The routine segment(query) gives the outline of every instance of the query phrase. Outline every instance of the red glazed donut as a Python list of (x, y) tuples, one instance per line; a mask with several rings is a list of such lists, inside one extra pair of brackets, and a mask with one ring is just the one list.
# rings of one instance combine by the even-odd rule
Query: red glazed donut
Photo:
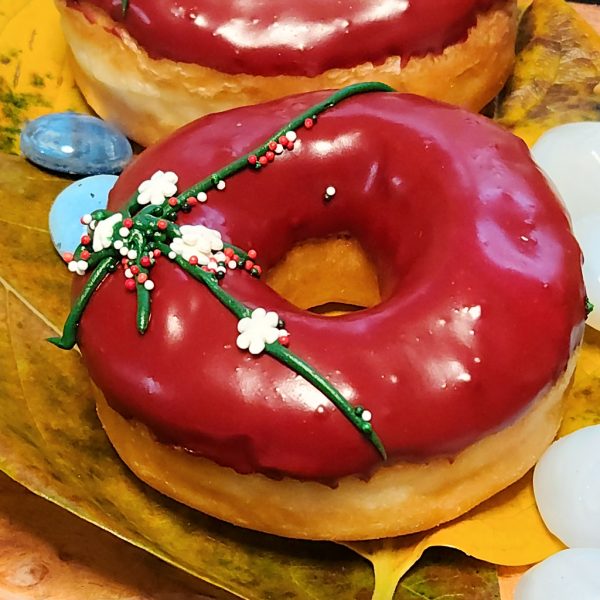
[[(100, 388), (99, 414), (116, 449), (138, 475), (166, 493), (211, 514), (245, 526), (289, 536), (319, 539), (378, 538), (425, 529), (457, 516), (525, 474), (553, 438), (561, 418), (561, 396), (572, 374), (574, 353), (580, 343), (585, 316), (580, 252), (562, 207), (530, 158), (525, 143), (480, 116), (414, 96), (375, 92), (359, 95), (343, 90), (349, 97), (318, 114), (309, 107), (328, 98), (328, 92), (311, 93), (203, 118), (147, 151), (123, 173), (111, 194), (109, 209), (119, 210), (156, 171), (176, 172), (180, 192), (202, 180), (210, 188), (206, 204), (202, 194), (181, 197), (177, 225), (201, 225), (220, 232), (224, 241), (258, 251), (259, 263), (268, 276), (292, 249), (350, 235), (361, 246), (376, 270), (381, 301), (368, 309), (333, 318), (299, 309), (248, 272), (253, 255), (239, 257), (242, 269), (229, 270), (217, 288), (251, 308), (275, 310), (289, 336), (289, 349), (324, 376), (347, 400), (382, 442), (388, 457), (313, 384), (270, 354), (252, 355), (236, 346), (238, 319), (199, 282), (161, 255), (147, 274), (153, 283), (150, 324), (143, 336), (135, 328), (136, 296), (127, 291), (127, 264), (101, 282), (82, 315), (77, 340), (93, 381)], [(308, 109), (310, 119), (292, 131), (285, 124)], [(277, 147), (279, 128), (289, 132), (292, 149)], [(323, 263), (307, 267), (327, 274), (332, 256), (323, 249)], [(218, 171), (237, 159), (241, 170), (231, 176)], [(318, 301), (350, 301), (342, 285), (335, 295)], [(174, 194), (165, 175), (156, 179), (167, 196)], [(271, 148), (245, 158), (254, 148), (271, 139)], [(165, 220), (148, 239), (172, 226)], [(307, 287), (301, 275), (290, 287)]]
[(287, 0), (131, 0), (125, 14), (120, 0), (57, 0), (66, 37), (74, 54), (77, 80), (88, 101), (100, 115), (115, 122), (136, 141), (147, 144), (199, 116), (304, 91), (341, 87), (353, 82), (381, 80), (400, 91), (409, 91), (479, 110), (497, 94), (511, 71), (516, 33), (515, 0), (344, 0), (333, 2), (310, 0), (295, 2)]

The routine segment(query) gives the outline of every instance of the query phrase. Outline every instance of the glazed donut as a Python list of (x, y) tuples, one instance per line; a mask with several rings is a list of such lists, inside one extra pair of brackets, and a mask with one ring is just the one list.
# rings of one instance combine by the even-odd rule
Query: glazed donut
[[(484, 118), (419, 97), (388, 92), (379, 84), (362, 84), (335, 92), (310, 93), (202, 118), (141, 155), (122, 175), (110, 195), (109, 210), (84, 217), (91, 232), (70, 262), (81, 272), (94, 270), (79, 293), (62, 338), (53, 342), (67, 349), (77, 342), (98, 393), (98, 413), (118, 453), (138, 476), (166, 494), (214, 516), (242, 526), (290, 537), (346, 540), (386, 537), (423, 530), (462, 514), (525, 474), (553, 439), (562, 416), (562, 395), (571, 377), (586, 318), (580, 252), (562, 206), (530, 158), (525, 143)], [(333, 318), (308, 309), (333, 303), (364, 307)]]
[(500, 90), (512, 69), (516, 31), (516, 0), (346, 0), (342, 2), (273, 0), (211, 0), (200, 3), (195, 0), (131, 0), (124, 16), (120, 0), (57, 0), (67, 41), (74, 55), (76, 79), (88, 102), (104, 118), (113, 122), (139, 143), (147, 146), (182, 125), (205, 114), (261, 102), (299, 92), (342, 87), (354, 82), (380, 80), (397, 89), (423, 95), (480, 111)]

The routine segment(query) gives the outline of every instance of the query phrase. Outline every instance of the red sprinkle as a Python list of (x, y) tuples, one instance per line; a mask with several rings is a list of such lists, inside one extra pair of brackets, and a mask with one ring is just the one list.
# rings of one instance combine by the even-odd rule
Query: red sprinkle
[(313, 127), (314, 123), (313, 119), (309, 118), (308, 118), (304, 120), (304, 125), (306, 129), (310, 129)]
[(258, 160), (256, 155), (250, 155), (248, 158), (248, 162), (250, 165), (254, 165), (257, 163), (257, 159)]
[(198, 203), (198, 201), (196, 197), (191, 197), (187, 199), (187, 205), (192, 206), (196, 206)]
[(228, 247), (223, 250), (223, 251), (225, 255), (229, 258), (232, 258), (234, 254), (234, 252), (232, 248)]
[(135, 281), (132, 279), (126, 279), (125, 282), (125, 286), (128, 291), (134, 291), (136, 287)]
[(244, 268), (249, 271), (254, 267), (254, 265), (253, 261), (250, 260), (246, 260), (244, 264)]
[(269, 162), (272, 162), (274, 160), (275, 156), (274, 152), (270, 151), (265, 152), (265, 156)]
[(90, 236), (86, 234), (81, 237), (81, 244), (86, 245), (90, 244), (91, 240)]
[(132, 265), (130, 268), (131, 271), (133, 275), (137, 275), (140, 271), (139, 267), (136, 265)]
[(293, 142), (289, 142), (287, 148), (290, 151), (294, 150), (294, 144)]
[(128, 258), (125, 257), (121, 259), (121, 263), (123, 266), (127, 266), (129, 261), (128, 262)]
[(198, 257), (196, 256), (191, 256), (189, 259), (189, 264), (193, 265), (197, 265), (198, 263)]
[(248, 257), (254, 260), (257, 256), (257, 254), (256, 250), (252, 249), (251, 248), (248, 252)]
[(156, 258), (160, 256), (161, 256), (162, 253), (161, 250), (157, 249), (154, 249), (153, 252), (154, 257)]
[(83, 260), (88, 260), (90, 256), (90, 252), (86, 250), (83, 250), (80, 254), (80, 258)]
[(65, 252), (62, 256), (64, 261), (67, 263), (70, 263), (74, 258), (74, 257), (73, 253), (69, 252)]
[(273, 151), (275, 150), (277, 146), (277, 142), (273, 141), (272, 141), (268, 143), (269, 150)]
[(148, 275), (145, 273), (139, 273), (137, 276), (137, 282), (141, 284), (142, 284), (148, 279)]
[(280, 144), (284, 147), (286, 147), (288, 146), (290, 142), (286, 136), (280, 136), (279, 140), (278, 140)]
[(278, 340), (280, 344), (286, 347), (289, 345), (289, 336), (280, 336)]
[(163, 230), (165, 230), (168, 226), (167, 222), (163, 220), (159, 220), (157, 224), (158, 229)]
[(144, 267), (148, 267), (151, 265), (151, 261), (149, 257), (147, 256), (143, 256), (140, 260), (140, 264)]
[(174, 197), (170, 197), (168, 201), (168, 204), (172, 207), (176, 206), (178, 203), (178, 199)]
[(257, 272), (255, 273), (260, 276), (262, 273), (262, 268), (258, 265), (254, 265), (253, 269)]
[(266, 156), (261, 156), (258, 160), (261, 165), (264, 166), (268, 163), (268, 160)]
[(129, 229), (131, 229), (133, 226), (133, 220), (130, 218), (125, 218), (123, 221), (123, 226)]

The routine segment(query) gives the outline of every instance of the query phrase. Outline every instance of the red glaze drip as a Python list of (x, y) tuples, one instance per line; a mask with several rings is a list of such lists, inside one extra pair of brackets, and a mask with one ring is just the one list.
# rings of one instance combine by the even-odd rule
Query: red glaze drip
[(198, 64), (224, 72), (273, 76), (282, 74), (313, 76), (332, 68), (348, 68), (369, 61), (379, 65), (389, 56), (401, 56), (405, 62), (410, 57), (442, 52), (445, 47), (465, 39), (468, 31), (475, 24), (477, 15), (503, 0), (313, 0), (298, 1), (282, 0), (132, 0), (124, 19), (120, 0), (67, 0), (69, 6), (83, 10), (93, 20), (91, 12), (86, 10), (86, 4), (98, 6), (117, 22), (121, 22), (135, 40), (153, 57)]
[[(221, 230), (225, 240), (257, 251), (266, 270), (299, 241), (345, 231), (356, 237), (377, 264), (384, 301), (374, 308), (335, 319), (297, 310), (262, 283), (237, 270), (225, 276), (224, 288), (248, 306), (276, 310), (285, 321), (292, 350), (329, 378), (352, 403), (366, 406), (391, 459), (425, 460), (436, 455), (450, 455), (513, 421), (560, 377), (583, 332), (584, 292), (580, 267), (581, 257), (563, 209), (530, 158), (525, 143), (483, 118), (417, 97), (378, 93), (355, 97), (324, 113), (311, 130), (300, 129), (296, 147), (259, 172), (250, 169), (228, 179), (226, 190), (209, 192), (209, 202), (179, 219)], [(315, 388), (269, 356), (252, 357), (235, 346), (237, 320), (200, 284), (163, 258), (153, 270), (152, 318), (147, 333), (140, 337), (135, 326), (136, 297), (125, 290), (122, 276), (109, 276), (93, 297), (80, 323), (79, 344), (92, 377), (115, 409), (148, 425), (161, 441), (190, 450), (243, 473), (255, 472), (331, 481), (352, 473), (367, 474), (381, 463), (376, 451)], [(181, 191), (259, 145), (293, 117), (325, 96), (313, 93), (203, 118), (145, 153), (123, 173), (111, 195), (110, 207), (117, 210), (142, 182), (159, 169), (178, 172)], [(324, 190), (331, 184), (338, 191), (331, 202), (323, 202)]]

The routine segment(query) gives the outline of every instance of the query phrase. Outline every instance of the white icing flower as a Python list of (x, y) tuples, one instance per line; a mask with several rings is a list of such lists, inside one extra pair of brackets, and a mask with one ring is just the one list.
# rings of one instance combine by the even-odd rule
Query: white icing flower
[(238, 323), (238, 330), (240, 334), (237, 338), (236, 343), (239, 349), (247, 350), (253, 355), (259, 354), (265, 349), (265, 345), (273, 343), (281, 337), (290, 335), (286, 330), (278, 328), (279, 318), (278, 313), (271, 311), (267, 312), (264, 308), (256, 308), (252, 313), (250, 317), (244, 317)]
[(169, 198), (175, 195), (177, 191), (177, 187), (178, 177), (175, 173), (170, 171), (166, 172), (159, 170), (148, 180), (143, 181), (138, 188), (139, 194), (137, 198), (137, 202), (142, 205), (150, 204), (155, 205), (159, 205), (163, 203), (165, 198)]
[(114, 226), (124, 218), (119, 212), (97, 222), (93, 233), (92, 246), (94, 253), (110, 247), (112, 243), (113, 233)]
[(181, 236), (174, 239), (170, 245), (171, 250), (184, 259), (189, 261), (191, 257), (197, 257), (199, 265), (208, 265), (213, 258), (213, 252), (217, 252), (223, 249), (223, 244), (220, 232), (200, 225), (196, 226), (188, 225), (184, 225), (180, 227)]

